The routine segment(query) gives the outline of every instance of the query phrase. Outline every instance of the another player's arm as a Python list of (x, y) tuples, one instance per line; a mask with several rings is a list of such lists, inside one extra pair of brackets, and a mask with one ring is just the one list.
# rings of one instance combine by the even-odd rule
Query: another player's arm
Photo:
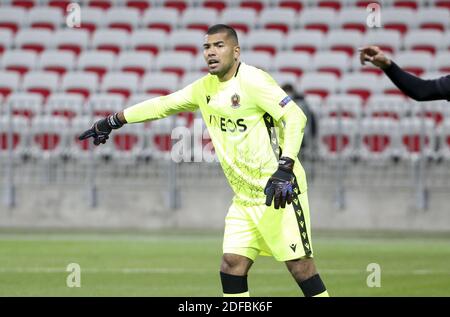
[(86, 139), (92, 136), (95, 145), (104, 144), (109, 137), (109, 135), (113, 129), (117, 129), (128, 123), (136, 123), (159, 119), (184, 111), (195, 111), (197, 107), (193, 97), (193, 84), (183, 89), (166, 96), (156, 97), (137, 104), (127, 108), (119, 112), (99, 120), (89, 129), (82, 133), (79, 137), (80, 140)]
[(424, 101), (445, 99), (450, 100), (450, 76), (446, 76), (432, 80), (425, 80), (417, 77), (403, 70), (394, 62), (387, 57), (379, 47), (375, 46), (369, 46), (360, 49), (360, 60), (363, 66), (367, 60), (384, 71), (384, 72), (398, 88), (410, 97), (418, 101)]

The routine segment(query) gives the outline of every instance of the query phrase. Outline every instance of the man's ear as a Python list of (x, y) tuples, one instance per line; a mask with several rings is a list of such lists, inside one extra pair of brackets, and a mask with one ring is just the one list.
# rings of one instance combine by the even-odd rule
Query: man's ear
[(234, 59), (237, 60), (238, 60), (238, 59), (240, 56), (240, 47), (238, 46), (237, 45), (234, 49)]

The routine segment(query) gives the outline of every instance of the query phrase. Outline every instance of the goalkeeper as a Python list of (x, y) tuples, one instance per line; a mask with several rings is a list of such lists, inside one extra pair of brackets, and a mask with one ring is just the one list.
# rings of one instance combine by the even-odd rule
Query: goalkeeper
[(204, 40), (203, 51), (209, 74), (180, 90), (169, 95), (150, 99), (127, 108), (123, 111), (96, 122), (91, 128), (80, 135), (80, 139), (93, 138), (96, 145), (106, 142), (111, 131), (119, 128), (126, 123), (134, 123), (163, 118), (180, 112), (200, 109), (225, 175), (235, 194), (225, 220), (222, 260), (220, 274), (224, 296), (249, 296), (247, 275), (257, 255), (267, 255), (286, 263), (288, 269), (306, 296), (328, 296), (327, 291), (316, 269), (313, 258), (307, 188), (305, 172), (297, 158), (302, 141), (306, 118), (303, 112), (267, 73), (240, 61), (240, 48), (235, 30), (227, 25), (218, 24), (209, 28)]

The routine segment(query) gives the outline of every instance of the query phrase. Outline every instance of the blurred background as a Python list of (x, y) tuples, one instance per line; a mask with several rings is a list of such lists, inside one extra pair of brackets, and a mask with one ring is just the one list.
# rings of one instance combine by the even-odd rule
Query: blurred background
[[(359, 230), (353, 238), (365, 236), (360, 232), (393, 230), (418, 236), (425, 232), (445, 233), (450, 232), (450, 105), (443, 101), (418, 103), (404, 96), (378, 68), (360, 65), (357, 49), (365, 45), (378, 45), (404, 69), (423, 78), (435, 78), (450, 73), (450, 0), (399, 0), (377, 1), (353, 0), (89, 0), (76, 1), (54, 0), (0, 0), (0, 225), (3, 233), (21, 229), (84, 230), (153, 230), (170, 233), (172, 229), (212, 231), (218, 240), (233, 195), (217, 162), (199, 113), (181, 113), (174, 117), (143, 124), (129, 125), (113, 133), (108, 144), (96, 148), (76, 138), (98, 118), (153, 97), (172, 93), (206, 74), (202, 53), (203, 36), (208, 27), (217, 23), (229, 24), (238, 30), (242, 61), (266, 70), (289, 93), (309, 118), (300, 156), (308, 177), (310, 207), (313, 230)], [(201, 162), (175, 162), (171, 157), (173, 127), (184, 127), (191, 132), (189, 148), (203, 154)], [(220, 241), (213, 239), (217, 260), (210, 269), (214, 272), (220, 256)], [(5, 256), (18, 245), (4, 246)], [(449, 277), (446, 269), (435, 278)], [(194, 245), (203, 240), (201, 236), (192, 240)], [(398, 250), (405, 250), (404, 244), (398, 244)]]

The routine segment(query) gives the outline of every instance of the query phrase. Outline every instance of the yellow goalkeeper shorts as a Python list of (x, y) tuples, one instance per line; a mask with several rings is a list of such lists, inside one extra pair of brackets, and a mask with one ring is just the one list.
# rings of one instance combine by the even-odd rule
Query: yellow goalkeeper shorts
[(244, 256), (254, 261), (258, 255), (272, 256), (278, 261), (285, 261), (297, 259), (304, 257), (313, 257), (313, 251), (311, 241), (310, 218), (307, 191), (298, 196), (291, 204), (287, 204), (285, 209), (274, 209), (273, 204), (269, 207), (262, 205), (250, 207), (244, 207), (234, 203), (231, 206), (225, 219), (225, 227), (223, 245), (223, 253), (230, 253)]

